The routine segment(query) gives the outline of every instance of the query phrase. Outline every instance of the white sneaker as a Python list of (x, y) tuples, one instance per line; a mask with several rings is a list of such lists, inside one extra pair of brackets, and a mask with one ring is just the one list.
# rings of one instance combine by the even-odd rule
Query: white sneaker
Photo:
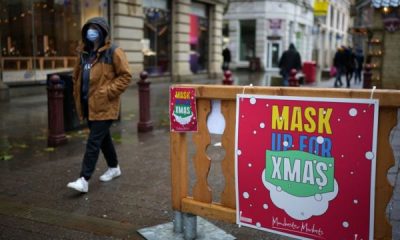
[(78, 178), (76, 181), (68, 183), (67, 186), (68, 187), (83, 193), (87, 193), (88, 191), (88, 181), (86, 181), (84, 177), (80, 177), (82, 178)]
[(106, 172), (102, 175), (99, 177), (100, 181), (106, 182), (111, 180), (115, 178), (120, 176), (121, 175), (121, 171), (119, 166), (115, 167), (117, 168), (108, 168)]

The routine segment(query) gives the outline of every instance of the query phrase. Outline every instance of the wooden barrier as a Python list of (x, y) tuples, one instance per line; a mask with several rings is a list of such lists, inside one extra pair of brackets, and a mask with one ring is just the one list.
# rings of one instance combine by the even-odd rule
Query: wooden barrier
[(36, 61), (39, 63), (39, 69), (44, 71), (45, 67), (45, 62), (50, 62), (51, 64), (51, 69), (55, 69), (56, 67), (56, 63), (62, 63), (63, 68), (73, 67), (77, 60), (77, 57), (73, 56), (55, 56), (53, 57), (2, 57), (1, 60), (1, 69), (4, 69), (4, 66), (6, 62), (11, 62), (9, 63), (15, 64), (15, 69), (19, 71), (23, 69), (21, 69), (21, 64), (22, 62), (26, 62), (26, 68), (24, 69), (23, 70), (32, 70), (33, 66), (33, 62)]
[[(193, 160), (195, 171), (195, 183), (192, 190), (193, 196), (189, 196), (188, 141), (186, 133), (170, 132), (171, 179), (172, 183), (172, 206), (174, 210), (214, 219), (235, 223), (236, 219), (235, 173), (235, 159), (234, 155), (235, 141), (236, 107), (236, 95), (243, 93), (243, 87), (239, 86), (205, 85), (176, 85), (173, 87), (190, 87), (196, 89), (198, 125), (198, 132), (193, 134), (193, 140), (196, 150)], [(376, 170), (374, 239), (391, 239), (392, 233), (391, 226), (386, 216), (386, 208), (393, 192), (392, 186), (387, 182), (387, 175), (389, 168), (393, 166), (395, 162), (389, 139), (390, 133), (397, 123), (397, 111), (400, 106), (400, 91), (394, 90), (375, 90), (372, 97), (379, 100), (379, 118), (377, 148)], [(212, 142), (207, 127), (207, 116), (211, 109), (211, 101), (215, 99), (221, 99), (221, 110), (226, 122), (225, 130), (222, 136), (222, 146), (226, 152), (225, 157), (221, 163), (225, 186), (221, 196), (221, 202), (212, 202), (212, 191), (207, 181), (211, 162), (206, 153), (207, 146)], [(245, 93), (250, 94), (314, 97), (347, 98), (371, 98), (371, 90), (362, 89), (358, 90), (341, 89), (272, 87), (246, 87)]]

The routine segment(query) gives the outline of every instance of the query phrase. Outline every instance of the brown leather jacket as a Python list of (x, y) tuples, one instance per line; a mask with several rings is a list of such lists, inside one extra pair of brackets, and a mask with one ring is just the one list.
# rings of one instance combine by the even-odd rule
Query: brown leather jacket
[[(115, 48), (112, 55), (112, 59), (106, 60), (104, 58), (104, 52), (111, 47), (110, 41), (107, 41), (104, 46), (99, 49), (96, 58), (92, 64), (90, 71), (90, 76), (88, 96), (88, 115), (89, 120), (114, 120), (118, 118), (120, 107), (120, 96), (129, 85), (132, 77), (126, 56), (121, 48)], [(82, 70), (81, 62), (79, 57), (78, 62), (74, 69), (73, 76), (73, 91), (76, 109), (80, 120), (83, 120), (83, 112), (81, 100)], [(82, 45), (78, 51), (80, 57), (83, 52), (84, 45)]]

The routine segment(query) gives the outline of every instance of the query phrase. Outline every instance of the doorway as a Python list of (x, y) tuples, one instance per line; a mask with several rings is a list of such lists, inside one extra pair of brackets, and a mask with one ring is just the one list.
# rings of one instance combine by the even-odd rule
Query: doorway
[(271, 40), (267, 42), (267, 46), (266, 65), (266, 70), (278, 70), (279, 66), (279, 61), (281, 53), (281, 41), (279, 40)]

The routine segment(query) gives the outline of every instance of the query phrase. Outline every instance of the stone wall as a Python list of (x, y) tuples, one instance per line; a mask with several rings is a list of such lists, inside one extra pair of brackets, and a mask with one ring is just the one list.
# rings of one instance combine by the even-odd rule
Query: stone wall
[(113, 18), (112, 20), (113, 24), (112, 29), (113, 35), (113, 39), (114, 43), (121, 47), (125, 52), (127, 56), (130, 66), (134, 76), (134, 80), (137, 80), (140, 72), (143, 70), (143, 57), (142, 50), (141, 39), (143, 39), (143, 15), (142, 0), (119, 0), (117, 1), (113, 1), (111, 8)]

